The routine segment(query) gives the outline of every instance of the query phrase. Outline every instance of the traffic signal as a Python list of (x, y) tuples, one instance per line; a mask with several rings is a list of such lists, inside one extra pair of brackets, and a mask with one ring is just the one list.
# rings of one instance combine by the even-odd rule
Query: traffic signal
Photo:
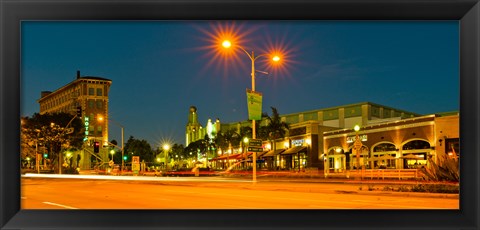
[(94, 143), (94, 153), (99, 153), (99, 149), (100, 143), (96, 141)]
[(81, 106), (77, 106), (77, 108), (76, 112), (78, 117), (82, 117), (82, 107)]
[(43, 156), (44, 158), (48, 158), (48, 153), (44, 153)]
[(127, 155), (123, 156), (123, 160), (126, 161), (127, 160), (127, 156), (125, 156)]

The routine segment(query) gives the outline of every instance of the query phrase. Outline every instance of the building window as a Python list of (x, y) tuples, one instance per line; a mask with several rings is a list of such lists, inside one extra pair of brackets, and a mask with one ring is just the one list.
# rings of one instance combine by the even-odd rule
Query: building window
[(88, 90), (89, 94), (88, 92), (89, 95), (94, 95), (94, 88), (89, 88)]
[(98, 126), (97, 128), (97, 132), (96, 135), (98, 136), (102, 136), (102, 126)]
[(103, 101), (101, 100), (97, 100), (96, 103), (97, 101), (96, 105), (97, 103), (97, 108), (100, 109), (102, 109), (103, 105)]
[(101, 88), (97, 88), (97, 96), (102, 96), (102, 89)]
[(88, 101), (89, 105), (89, 108), (92, 109), (94, 108), (94, 100), (90, 100)]

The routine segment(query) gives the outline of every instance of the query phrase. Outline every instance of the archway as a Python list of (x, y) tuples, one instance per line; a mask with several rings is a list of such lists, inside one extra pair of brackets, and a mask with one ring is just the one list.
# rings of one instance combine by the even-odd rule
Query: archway
[(430, 153), (431, 151), (431, 147), (430, 143), (426, 140), (422, 139), (411, 139), (405, 142), (404, 142), (402, 146), (402, 150), (400, 158), (402, 158), (403, 168), (408, 169), (413, 169), (421, 167), (427, 164), (428, 158), (432, 157)]
[(331, 172), (339, 172), (343, 171), (346, 167), (345, 166), (345, 156), (343, 148), (339, 146), (335, 146), (328, 149), (327, 154), (325, 161), (326, 170), (327, 169)]
[(396, 160), (398, 148), (391, 142), (380, 142), (372, 146), (372, 159), (371, 163), (373, 168), (388, 169), (386, 168), (393, 169), (397, 168), (397, 158)]
[(350, 146), (347, 153), (345, 154), (349, 157), (347, 157), (349, 160), (349, 168), (352, 169), (357, 169), (357, 166), (359, 163), (360, 167), (364, 166), (367, 168), (371, 168), (369, 162), (368, 163), (368, 158), (370, 157), (369, 153), (369, 149), (366, 145), (362, 145), (362, 146), (360, 149), (360, 153), (357, 160), (357, 155), (355, 154), (354, 153), (353, 149), (354, 145)]

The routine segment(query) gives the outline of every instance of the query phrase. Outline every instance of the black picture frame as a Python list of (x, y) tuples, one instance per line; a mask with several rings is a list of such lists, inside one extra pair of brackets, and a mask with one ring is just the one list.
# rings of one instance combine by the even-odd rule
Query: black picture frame
[[(391, 0), (387, 1), (371, 0), (211, 0), (89, 0), (0, 0), (1, 34), (0, 95), (0, 225), (2, 229), (195, 229), (246, 229), (422, 229), (479, 229), (479, 144), (479, 133), (480, 39), (480, 5), (478, 0)], [(21, 84), (20, 73), (20, 25), (23, 20), (159, 20), (257, 20), (261, 19), (276, 20), (458, 20), (460, 24), (460, 139), (461, 157), (460, 210), (275, 210), (80, 210), (68, 211), (46, 210), (20, 210), (20, 176), (19, 163), (20, 91)]]

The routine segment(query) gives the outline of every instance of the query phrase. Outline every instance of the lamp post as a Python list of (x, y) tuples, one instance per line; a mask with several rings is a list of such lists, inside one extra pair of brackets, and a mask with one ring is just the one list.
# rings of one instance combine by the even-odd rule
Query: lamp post
[[(265, 57), (269, 55), (267, 54), (261, 54), (257, 56), (256, 57), (253, 50), (251, 54), (245, 50), (245, 49), (240, 46), (236, 45), (237, 48), (239, 48), (247, 54), (251, 61), (251, 82), (252, 92), (255, 92), (255, 60), (256, 60), (261, 57)], [(253, 165), (253, 182), (256, 182), (256, 152), (253, 152), (253, 159), (252, 157)], [(252, 138), (256, 140), (256, 125), (255, 120), (252, 119)], [(222, 44), (223, 48), (229, 48), (233, 45), (232, 44), (229, 40), (224, 40)], [(273, 56), (272, 59), (275, 63), (276, 62), (280, 61), (280, 57), (278, 56)]]
[[(108, 118), (108, 122), (109, 121), (118, 126), (121, 128), (121, 152), (122, 156), (121, 158), (122, 162), (120, 172), (121, 176), (123, 174), (124, 164), (124, 126), (117, 122), (112, 119)], [(97, 120), (99, 121), (103, 121), (103, 117), (98, 117)], [(112, 161), (113, 159), (113, 154), (112, 156)]]
[(356, 133), (354, 145), (354, 148), (356, 152), (357, 164), (357, 168), (359, 171), (360, 167), (360, 150), (362, 146), (362, 144), (358, 134), (359, 129), (360, 131), (360, 127), (359, 125), (355, 125), (354, 129)]
[(167, 144), (164, 144), (163, 147), (164, 152), (165, 156), (165, 171), (168, 172), (168, 152), (170, 148), (171, 147)]

